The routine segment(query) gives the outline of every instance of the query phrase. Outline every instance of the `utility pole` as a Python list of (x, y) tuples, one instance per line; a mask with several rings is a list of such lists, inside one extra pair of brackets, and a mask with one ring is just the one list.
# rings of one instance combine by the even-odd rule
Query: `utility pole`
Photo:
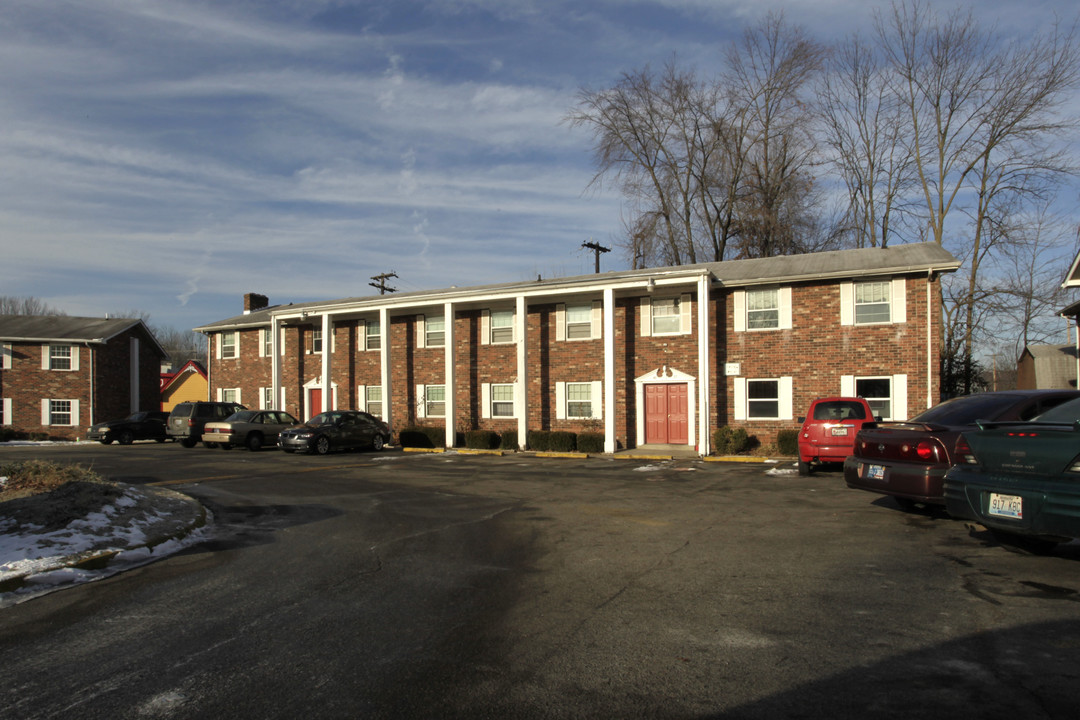
[(600, 274), (600, 254), (603, 253), (610, 252), (610, 248), (605, 247), (591, 241), (582, 243), (582, 247), (593, 250), (595, 258), (595, 273)]
[(390, 278), (397, 278), (396, 272), (393, 271), (370, 277), (372, 281), (368, 284), (378, 289), (381, 296), (387, 292), (396, 292), (396, 288), (388, 287), (385, 282)]

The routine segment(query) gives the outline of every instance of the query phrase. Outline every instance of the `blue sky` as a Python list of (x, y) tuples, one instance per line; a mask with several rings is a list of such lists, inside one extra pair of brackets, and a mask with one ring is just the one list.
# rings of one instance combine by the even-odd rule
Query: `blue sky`
[[(263, 292), (274, 304), (371, 294), (370, 276), (396, 270), (398, 290), (411, 291), (592, 272), (593, 258), (580, 244), (590, 239), (610, 245), (620, 228), (620, 199), (615, 192), (586, 190), (593, 173), (589, 134), (560, 122), (581, 86), (608, 87), (625, 71), (662, 63), (673, 54), (705, 71), (715, 67), (724, 45), (768, 9), (779, 9), (824, 42), (868, 27), (876, 0), (768, 0), (752, 3), (723, 0), (430, 0), (75, 0), (0, 0), (0, 295), (33, 296), (74, 315), (145, 311), (153, 324), (187, 328), (239, 314), (244, 292)], [(1076, 11), (1071, 2), (991, 1), (978, 3), (980, 16), (1019, 34)], [(628, 267), (615, 251), (601, 259), (605, 271)]]

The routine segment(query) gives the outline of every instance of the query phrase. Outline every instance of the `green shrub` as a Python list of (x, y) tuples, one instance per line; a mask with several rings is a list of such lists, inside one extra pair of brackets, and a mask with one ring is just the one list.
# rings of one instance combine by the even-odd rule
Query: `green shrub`
[(427, 448), (441, 448), (445, 446), (445, 428), (413, 426), (403, 429), (399, 434), (399, 441), (402, 447)]
[(465, 433), (465, 447), (472, 449), (481, 449), (486, 450), (499, 448), (500, 438), (498, 434), (489, 430), (473, 430)]
[(512, 430), (502, 433), (499, 448), (505, 450), (519, 450), (517, 430)]
[(568, 431), (552, 431), (549, 435), (549, 440), (550, 450), (557, 452), (573, 452), (576, 448), (576, 434)]
[(732, 428), (729, 426), (723, 426), (713, 431), (713, 447), (715, 452), (719, 454), (735, 454), (746, 451), (749, 446), (749, 439), (744, 428)]
[(577, 435), (576, 442), (578, 451), (585, 453), (600, 453), (604, 452), (604, 445), (605, 437), (602, 433), (588, 432), (584, 432)]
[(0, 428), (0, 442), (7, 442), (19, 439), (15, 430), (11, 428)]
[(546, 451), (550, 450), (550, 431), (530, 430), (527, 433), (527, 448), (534, 451)]
[(798, 430), (789, 429), (779, 431), (776, 440), (778, 452), (783, 455), (793, 456), (798, 454)]

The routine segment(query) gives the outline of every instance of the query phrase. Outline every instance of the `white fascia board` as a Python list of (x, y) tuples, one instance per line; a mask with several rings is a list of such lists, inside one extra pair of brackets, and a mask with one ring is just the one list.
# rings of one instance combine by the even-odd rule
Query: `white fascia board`
[(787, 285), (800, 282), (875, 277), (887, 277), (899, 275), (924, 275), (929, 272), (954, 272), (960, 268), (962, 264), (958, 263), (925, 264), (914, 266), (906, 266), (890, 268), (870, 268), (863, 270), (850, 270), (809, 273), (800, 275), (776, 276), (737, 280), (719, 280), (714, 283), (724, 288), (746, 287), (768, 285)]

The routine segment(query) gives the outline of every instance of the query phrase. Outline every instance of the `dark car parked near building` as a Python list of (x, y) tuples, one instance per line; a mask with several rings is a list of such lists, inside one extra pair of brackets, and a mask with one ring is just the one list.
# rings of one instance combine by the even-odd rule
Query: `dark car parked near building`
[(161, 442), (167, 439), (166, 424), (170, 413), (160, 411), (139, 411), (123, 419), (97, 423), (91, 426), (88, 431), (87, 439), (107, 445), (115, 441), (122, 445), (127, 445), (136, 440), (154, 440)]
[(943, 483), (945, 474), (955, 462), (953, 452), (956, 441), (962, 432), (974, 429), (978, 420), (999, 421), (1028, 420), (1062, 403), (1080, 396), (1080, 391), (1062, 390), (1018, 390), (981, 393), (947, 400), (907, 421), (897, 422), (867, 423), (856, 437), (854, 452), (844, 463), (845, 482), (849, 487), (890, 495), (906, 510), (920, 504), (945, 505)]
[(280, 432), (279, 444), (285, 452), (312, 452), (325, 455), (329, 450), (367, 448), (381, 450), (390, 440), (391, 435), (389, 427), (381, 420), (365, 412), (359, 411), (329, 411), (315, 416), (305, 424), (286, 429)]
[(1026, 423), (979, 423), (979, 429), (963, 433), (955, 447), (957, 463), (946, 475), (944, 485), (946, 508), (952, 517), (975, 520), (994, 532), (1025, 537), (1034, 550), (1045, 551), (1080, 535), (1080, 398), (1058, 406)]
[(198, 401), (178, 403), (169, 415), (167, 430), (168, 436), (178, 441), (183, 447), (188, 448), (194, 447), (201, 438), (206, 423), (225, 419), (237, 411), (247, 409), (241, 404), (230, 402), (223, 402)]

